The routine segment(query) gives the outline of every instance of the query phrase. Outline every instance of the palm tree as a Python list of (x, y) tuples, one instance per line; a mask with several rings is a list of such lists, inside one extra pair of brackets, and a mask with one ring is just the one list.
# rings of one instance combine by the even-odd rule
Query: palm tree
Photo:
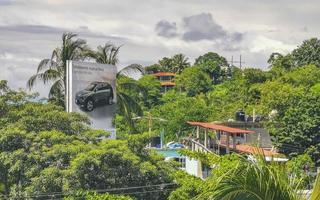
[(320, 198), (320, 173), (318, 173), (316, 180), (314, 184), (310, 199), (311, 200), (319, 200)]
[[(238, 165), (225, 172), (214, 180), (210, 180), (206, 187), (210, 189), (199, 195), (196, 199), (242, 200), (242, 199), (251, 200), (306, 200), (306, 198), (299, 189), (299, 185), (295, 185), (296, 181), (289, 177), (286, 171), (285, 166), (274, 163), (268, 163), (263, 159), (263, 155), (251, 160), (246, 159), (248, 158), (241, 157)], [(320, 176), (319, 173), (311, 195), (311, 200), (318, 200), (320, 196)]]
[[(142, 110), (139, 104), (130, 96), (124, 92), (127, 89), (131, 89), (141, 91), (139, 92), (144, 93), (142, 88), (134, 82), (127, 82), (123, 83), (121, 82), (117, 82), (116, 91), (117, 89), (117, 100), (118, 110), (125, 118), (132, 132), (135, 130), (133, 118), (135, 114), (139, 116), (143, 114)], [(107, 43), (103, 46), (98, 46), (97, 51), (88, 51), (86, 56), (93, 58), (97, 63), (106, 64), (111, 64), (116, 65), (118, 62), (118, 56), (119, 50), (121, 46), (117, 47), (112, 44)], [(132, 72), (139, 72), (144, 74), (144, 70), (142, 66), (138, 64), (132, 64), (120, 70), (117, 74), (117, 79), (123, 76), (128, 76)]]
[(5, 80), (0, 80), (0, 95), (2, 95), (9, 91), (9, 88), (7, 84), (8, 82)]
[(45, 84), (49, 84), (53, 83), (49, 92), (49, 100), (54, 101), (60, 105), (64, 106), (65, 97), (66, 79), (66, 66), (67, 60), (82, 60), (84, 57), (84, 52), (88, 50), (86, 45), (86, 41), (81, 39), (74, 39), (77, 35), (73, 33), (64, 33), (62, 36), (62, 43), (61, 47), (53, 50), (51, 58), (44, 59), (39, 63), (36, 74), (30, 77), (27, 83), (28, 88), (30, 89), (34, 87), (37, 80), (41, 81)]
[(296, 191), (291, 187), (289, 179), (287, 175), (284, 170), (280, 170), (275, 167), (270, 167), (265, 164), (258, 163), (254, 161), (242, 161), (242, 163), (234, 169), (221, 176), (219, 180), (215, 183), (214, 190), (210, 192), (209, 199), (230, 200), (242, 199), (253, 200), (298, 200), (298, 195)]
[(117, 47), (110, 43), (106, 43), (104, 46), (99, 46), (97, 47), (97, 51), (89, 51), (87, 52), (87, 56), (92, 58), (98, 63), (109, 64), (116, 65), (118, 62), (118, 56), (119, 50), (121, 46)]
[[(146, 95), (146, 91), (138, 84), (135, 81), (131, 82), (122, 82), (124, 83), (117, 82), (117, 103), (119, 112), (124, 116), (131, 130), (131, 132), (135, 132), (134, 119), (133, 121), (134, 115), (140, 116), (144, 115), (141, 107), (137, 101), (126, 93), (125, 90), (130, 89), (128, 90), (133, 90), (138, 91), (144, 96)], [(144, 69), (141, 65), (137, 64), (132, 64), (124, 68), (117, 73), (117, 79), (121, 77), (122, 76), (128, 76), (130, 72), (138, 72), (142, 74), (145, 74)]]
[(190, 62), (189, 64), (188, 59), (185, 55), (181, 54), (177, 54), (175, 55), (170, 59), (172, 59), (173, 71), (175, 73), (180, 73), (186, 68), (190, 66)]

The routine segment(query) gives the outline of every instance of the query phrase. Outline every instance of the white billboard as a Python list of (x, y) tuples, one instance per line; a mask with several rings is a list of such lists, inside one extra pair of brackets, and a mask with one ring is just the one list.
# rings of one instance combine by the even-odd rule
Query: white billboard
[(116, 66), (112, 65), (92, 63), (88, 62), (68, 61), (67, 64), (67, 70), (66, 75), (67, 79), (66, 98), (66, 106), (67, 112), (78, 112), (87, 115), (91, 122), (91, 126), (96, 129), (102, 129), (111, 133), (110, 139), (111, 138), (115, 139), (116, 135), (114, 126), (112, 122), (116, 109), (116, 77), (117, 71)]

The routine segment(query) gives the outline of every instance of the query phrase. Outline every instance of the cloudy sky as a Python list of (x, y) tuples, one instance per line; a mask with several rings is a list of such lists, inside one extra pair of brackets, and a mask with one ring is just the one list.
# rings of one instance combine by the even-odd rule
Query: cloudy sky
[[(320, 16), (320, 1), (282, 0), (275, 1), (267, 0), (131, 0), (16, 0), (0, 0), (0, 79), (6, 79), (13, 88), (25, 88), (28, 77), (35, 73), (38, 62), (43, 58), (49, 57), (52, 50), (60, 45), (61, 33), (68, 31), (78, 33), (81, 38), (86, 39), (89, 45), (93, 48), (106, 42), (112, 42), (117, 45), (123, 45), (120, 52), (120, 62), (119, 67), (134, 63), (145, 65), (157, 62), (162, 57), (182, 53), (188, 56), (192, 63), (196, 57), (210, 51), (217, 52), (230, 60), (232, 55), (236, 61), (241, 53), (246, 66), (266, 69), (268, 56), (273, 52), (286, 53), (293, 49), (304, 40), (313, 37), (318, 37), (320, 30), (319, 22)], [(36, 87), (41, 94), (45, 95), (43, 87)]]

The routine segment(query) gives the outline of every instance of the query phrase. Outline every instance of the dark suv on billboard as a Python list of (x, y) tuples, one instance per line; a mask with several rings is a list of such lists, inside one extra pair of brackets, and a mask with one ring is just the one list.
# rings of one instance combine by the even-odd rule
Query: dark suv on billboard
[(109, 105), (113, 104), (114, 95), (112, 86), (109, 83), (105, 82), (91, 82), (85, 89), (80, 91), (76, 93), (75, 102), (77, 105), (83, 108), (87, 111), (91, 111), (98, 105), (102, 103), (105, 104), (109, 104)]

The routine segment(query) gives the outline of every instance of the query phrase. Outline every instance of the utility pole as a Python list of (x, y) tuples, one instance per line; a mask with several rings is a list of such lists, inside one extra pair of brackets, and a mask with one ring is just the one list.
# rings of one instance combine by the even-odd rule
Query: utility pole
[[(148, 130), (149, 136), (151, 139), (152, 127), (152, 120), (155, 120), (161, 122), (167, 122), (167, 120), (165, 119), (160, 118), (156, 117), (152, 117), (151, 113), (149, 112), (148, 111), (148, 116), (138, 116), (131, 119), (135, 120), (142, 119), (146, 119), (148, 122)], [(148, 145), (148, 148), (152, 147), (151, 146), (151, 140)]]
[(235, 63), (239, 63), (239, 68), (242, 69), (242, 65), (246, 63), (242, 60), (242, 56), (241, 53), (238, 61), (236, 61), (234, 60), (232, 55), (231, 60), (232, 61), (229, 61), (232, 67), (234, 64)]
[(231, 66), (233, 66), (233, 55), (231, 58)]

